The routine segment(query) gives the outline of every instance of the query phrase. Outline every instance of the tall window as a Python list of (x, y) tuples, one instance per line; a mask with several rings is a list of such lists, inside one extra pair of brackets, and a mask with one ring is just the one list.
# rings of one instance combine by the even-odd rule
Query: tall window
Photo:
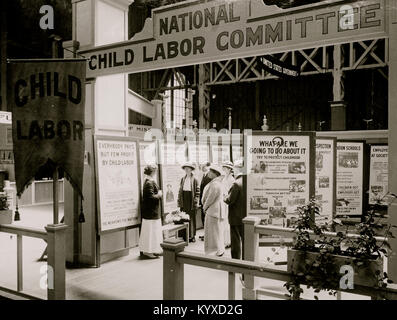
[(186, 115), (186, 104), (185, 100), (186, 96), (186, 89), (182, 87), (185, 85), (181, 82), (185, 82), (185, 76), (181, 73), (176, 74), (174, 72), (167, 86), (172, 89), (165, 91), (166, 98), (165, 103), (166, 112), (165, 119), (167, 128), (177, 128), (181, 129), (185, 123)]

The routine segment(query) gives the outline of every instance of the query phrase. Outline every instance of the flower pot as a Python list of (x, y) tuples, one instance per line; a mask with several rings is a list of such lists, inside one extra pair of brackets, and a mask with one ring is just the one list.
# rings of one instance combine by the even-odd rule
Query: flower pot
[(13, 219), (12, 210), (0, 210), (0, 224), (11, 224)]
[[(368, 265), (359, 267), (353, 263), (354, 258), (348, 256), (334, 255), (335, 267), (338, 271), (344, 265), (349, 265), (353, 267), (354, 273), (354, 280), (353, 284), (356, 285), (368, 286), (373, 287), (378, 285), (377, 280), (375, 273), (378, 269), (383, 274), (383, 258), (379, 258), (369, 261)], [(302, 272), (302, 273), (306, 274), (305, 269), (306, 263), (311, 264), (311, 263), (315, 261), (320, 254), (315, 252), (306, 252), (306, 256), (304, 252), (299, 250), (289, 249), (287, 253), (287, 268), (288, 272), (294, 271), (294, 273)], [(305, 260), (309, 260), (307, 261), (305, 264)], [(341, 277), (344, 275), (341, 273)]]

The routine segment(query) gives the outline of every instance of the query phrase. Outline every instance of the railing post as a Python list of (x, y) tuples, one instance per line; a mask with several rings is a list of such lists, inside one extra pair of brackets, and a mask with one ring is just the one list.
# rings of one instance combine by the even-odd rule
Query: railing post
[[(260, 224), (260, 219), (257, 217), (247, 217), (243, 219), (244, 227), (244, 260), (256, 262), (258, 250), (259, 244), (259, 234), (255, 232), (255, 227)], [(244, 300), (256, 300), (257, 296), (256, 289), (255, 277), (251, 275), (244, 275), (244, 282), (245, 286), (243, 289), (242, 296)]]
[(47, 290), (48, 300), (65, 300), (65, 265), (66, 261), (65, 248), (65, 232), (68, 225), (62, 224), (51, 225), (47, 225), (45, 228), (47, 232), (47, 263), (48, 267), (47, 272), (48, 279), (47, 277), (48, 286)]
[(184, 251), (184, 247), (186, 246), (186, 242), (182, 240), (178, 239), (166, 239), (161, 245), (163, 249), (163, 300), (184, 300), (184, 265), (177, 262), (177, 253)]

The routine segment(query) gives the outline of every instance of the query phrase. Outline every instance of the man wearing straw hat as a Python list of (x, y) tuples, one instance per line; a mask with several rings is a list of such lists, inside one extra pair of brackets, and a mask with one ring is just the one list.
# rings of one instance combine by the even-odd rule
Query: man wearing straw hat
[(242, 176), (243, 170), (243, 161), (236, 161), (234, 166), (235, 180), (231, 187), (229, 191), (228, 196), (225, 197), (224, 201), (229, 207), (228, 218), (230, 226), (231, 234), (231, 254), (232, 258), (237, 259), (241, 259), (243, 246), (244, 234), (243, 222), (241, 221), (246, 217), (245, 204), (245, 192), (243, 186), (243, 180)]

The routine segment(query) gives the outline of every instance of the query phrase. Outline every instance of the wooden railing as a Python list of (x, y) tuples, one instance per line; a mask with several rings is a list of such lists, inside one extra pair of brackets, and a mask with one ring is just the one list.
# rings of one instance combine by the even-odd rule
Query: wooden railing
[[(45, 226), (45, 230), (27, 227), (23, 227), (9, 224), (0, 225), (0, 232), (8, 233), (17, 235), (17, 292), (8, 288), (0, 288), (2, 290), (17, 296), (29, 299), (39, 299), (23, 293), (23, 237), (28, 237), (42, 239), (47, 242), (47, 280), (48, 284), (47, 289), (47, 300), (65, 300), (65, 231), (67, 227), (65, 224), (49, 225)], [(3, 263), (7, 263), (5, 258)]]
[[(168, 239), (163, 242), (162, 246), (164, 254), (163, 261), (163, 299), (168, 300), (180, 300), (184, 299), (184, 265), (186, 264), (228, 272), (228, 297), (231, 301), (235, 299), (235, 274), (244, 274), (244, 285), (242, 293), (242, 298), (246, 300), (256, 300), (262, 291), (256, 282), (258, 277), (286, 282), (291, 279), (291, 274), (284, 270), (272, 268), (258, 262), (259, 234), (277, 234), (281, 236), (292, 237), (294, 234), (293, 229), (264, 226), (259, 226), (259, 219), (249, 217), (244, 220), (244, 255), (245, 259), (241, 260), (212, 256), (184, 251), (186, 244), (184, 241), (177, 239)], [(382, 297), (392, 300), (397, 300), (397, 287), (391, 286), (390, 285), (386, 288), (376, 288), (358, 285), (354, 285), (354, 289), (339, 290), (345, 292), (369, 296), (373, 298)], [(331, 237), (336, 236), (334, 233), (326, 234)], [(286, 298), (284, 293), (278, 296)], [(383, 239), (379, 237), (379, 242)]]

